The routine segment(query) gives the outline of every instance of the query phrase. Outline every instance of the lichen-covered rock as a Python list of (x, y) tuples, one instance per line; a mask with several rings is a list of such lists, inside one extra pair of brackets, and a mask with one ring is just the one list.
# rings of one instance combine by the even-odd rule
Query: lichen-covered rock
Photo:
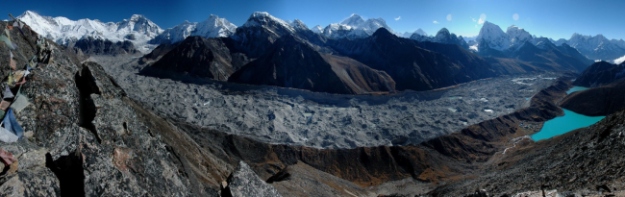
[(281, 197), (277, 190), (272, 186), (266, 183), (257, 175), (252, 170), (245, 162), (241, 161), (237, 170), (233, 173), (229, 179), (229, 183), (228, 188), (232, 197), (238, 197), (253, 196), (266, 197)]

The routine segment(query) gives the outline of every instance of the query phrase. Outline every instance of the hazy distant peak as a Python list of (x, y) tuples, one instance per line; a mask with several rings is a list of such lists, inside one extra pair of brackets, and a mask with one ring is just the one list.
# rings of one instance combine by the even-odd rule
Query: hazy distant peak
[(420, 28), (413, 33), (424, 36), (427, 36), (427, 33), (423, 30)]
[(438, 34), (442, 34), (449, 35), (450, 33), (448, 29), (446, 28), (442, 28), (436, 33)]
[(355, 14), (351, 14), (350, 17), (349, 17), (341, 22), (340, 24), (343, 24), (353, 26), (358, 26), (364, 23), (365, 21), (360, 15), (353, 13)]

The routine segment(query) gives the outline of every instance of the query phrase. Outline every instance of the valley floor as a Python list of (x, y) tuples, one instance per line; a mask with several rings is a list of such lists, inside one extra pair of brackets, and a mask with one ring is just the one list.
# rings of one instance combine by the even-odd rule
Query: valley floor
[[(526, 136), (540, 129), (540, 122), (554, 117), (558, 110), (556, 103), (564, 96), (571, 82), (555, 81), (560, 75), (547, 73), (521, 76), (506, 76), (481, 80), (443, 89), (421, 92), (407, 91), (385, 96), (361, 95), (338, 95), (264, 86), (250, 86), (197, 80), (192, 83), (143, 76), (135, 74), (143, 67), (137, 63), (137, 57), (113, 57), (99, 56), (90, 59), (100, 63), (129, 96), (156, 113), (173, 121), (176, 125), (189, 124), (180, 128), (187, 133), (202, 147), (217, 154), (229, 155), (231, 150), (218, 146), (241, 146), (234, 154), (252, 162), (251, 166), (264, 180), (272, 174), (268, 169), (289, 169), (291, 176), (288, 181), (271, 183), (281, 194), (287, 196), (377, 196), (381, 194), (423, 194), (437, 196), (462, 196), (480, 189), (499, 195), (506, 194), (513, 196), (542, 196), (541, 187), (546, 189), (546, 195), (590, 195), (599, 194), (593, 187), (604, 186), (621, 191), (620, 179), (605, 175), (602, 171), (588, 173), (569, 164), (583, 158), (582, 169), (592, 169), (592, 160), (575, 153), (581, 147), (596, 150), (590, 156), (609, 159), (599, 165), (612, 170), (620, 161), (619, 157), (607, 157), (603, 147), (620, 147), (622, 126), (609, 133), (611, 141), (605, 140), (597, 134), (579, 135), (574, 132), (555, 139), (534, 143)], [(407, 176), (397, 176), (367, 171), (372, 176), (390, 176), (381, 181), (364, 179), (353, 172), (361, 172), (346, 163), (364, 156), (363, 165), (377, 170), (381, 158), (376, 150), (388, 150), (380, 145), (418, 145), (388, 147), (401, 152), (391, 162), (401, 162), (402, 154), (407, 158), (425, 164)], [(568, 145), (572, 141), (587, 144), (574, 148)], [(296, 159), (294, 163), (284, 162), (292, 156)], [(286, 155), (267, 156), (281, 151)], [(447, 155), (450, 150), (462, 155)], [(605, 118), (614, 122), (622, 120), (617, 118)], [(585, 130), (605, 130), (594, 127)], [(298, 148), (294, 155), (288, 152)], [(593, 181), (584, 183), (580, 178)], [(326, 188), (316, 193), (310, 191)], [(253, 139), (249, 140), (237, 136), (244, 136)], [(322, 148), (328, 149), (309, 149), (305, 147)], [(536, 100), (530, 108), (530, 100)], [(373, 147), (365, 150), (358, 147)], [(378, 159), (368, 164), (369, 159)], [(351, 173), (341, 171), (347, 168)]]
[(321, 148), (349, 148), (388, 145), (398, 145), (417, 144), (430, 139), (457, 131), (467, 126), (500, 116), (528, 106), (530, 98), (539, 91), (552, 83), (558, 75), (549, 73), (526, 76), (506, 76), (471, 82), (448, 88), (423, 92), (407, 91), (392, 95), (379, 96), (367, 95), (338, 95), (293, 89), (264, 86), (250, 86), (207, 81), (196, 81), (192, 83), (143, 76), (135, 74), (143, 67), (137, 61), (139, 57), (125, 56), (112, 57), (108, 56), (99, 56), (89, 59), (100, 63), (104, 68), (130, 96), (159, 113), (172, 119), (233, 134), (241, 135), (269, 143), (277, 144), (300, 145)]

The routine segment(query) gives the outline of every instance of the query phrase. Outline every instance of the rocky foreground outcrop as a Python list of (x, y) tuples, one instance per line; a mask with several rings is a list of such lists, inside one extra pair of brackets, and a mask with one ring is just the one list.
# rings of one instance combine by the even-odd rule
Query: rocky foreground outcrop
[[(13, 143), (0, 142), (0, 148), (13, 154), (19, 163), (18, 170), (5, 172), (0, 182), (0, 191), (9, 196), (142, 196), (148, 195), (165, 196), (211, 196), (218, 195), (218, 184), (228, 176), (233, 166), (220, 164), (206, 158), (205, 153), (198, 152), (192, 142), (183, 139), (181, 135), (161, 125), (167, 123), (152, 116), (126, 97), (124, 93), (99, 65), (92, 63), (82, 64), (59, 46), (40, 38), (26, 26), (21, 29), (14, 27), (9, 31), (12, 41), (17, 47), (10, 49), (4, 44), (0, 44), (0, 51), (2, 59), (2, 74), (6, 76), (11, 69), (7, 62), (9, 49), (13, 53), (16, 64), (22, 66), (28, 64), (35, 67), (26, 83), (21, 88), (21, 96), (27, 99), (26, 107), (16, 113), (17, 120), (29, 135)], [(49, 51), (50, 60), (29, 63), (31, 57), (41, 55), (40, 51)], [(7, 22), (0, 22), (0, 29), (6, 28)], [(211, 166), (211, 169), (199, 168), (199, 164)], [(38, 45), (43, 42), (49, 42), (48, 45)]]
[(224, 190), (225, 192), (221, 196), (254, 196), (277, 197), (282, 197), (275, 188), (259, 178), (245, 162), (240, 162), (239, 166), (235, 172), (230, 176), (228, 182), (229, 182), (228, 186)]
[(624, 182), (625, 172), (620, 164), (625, 160), (621, 153), (625, 150), (625, 126), (625, 111), (620, 111), (608, 116), (598, 123), (586, 128), (576, 130), (549, 140), (540, 141), (535, 143), (527, 141), (518, 143), (516, 147), (509, 149), (506, 153), (491, 160), (491, 164), (485, 167), (479, 172), (481, 176), (474, 179), (457, 182), (437, 189), (432, 194), (436, 196), (442, 194), (458, 196), (463, 194), (459, 188), (484, 189), (492, 195), (499, 196), (505, 195), (512, 196), (519, 193), (523, 196), (533, 193), (537, 196), (541, 196), (541, 191), (560, 196), (622, 196), (625, 189)]

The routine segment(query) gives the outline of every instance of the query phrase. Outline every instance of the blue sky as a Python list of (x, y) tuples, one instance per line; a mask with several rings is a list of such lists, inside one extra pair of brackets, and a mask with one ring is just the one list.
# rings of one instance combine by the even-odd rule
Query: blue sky
[(624, 10), (625, 0), (601, 0), (597, 1), (583, 0), (444, 0), (297, 0), (185, 0), (174, 1), (149, 0), (102, 0), (96, 1), (62, 0), (17, 0), (15, 1), (1, 1), (0, 14), (11, 13), (16, 16), (27, 10), (32, 10), (46, 16), (64, 16), (74, 20), (82, 18), (99, 19), (106, 22), (118, 22), (136, 13), (144, 15), (165, 29), (176, 25), (186, 20), (194, 22), (204, 21), (211, 13), (225, 18), (238, 26), (242, 25), (254, 11), (266, 11), (279, 18), (286, 20), (300, 19), (310, 27), (317, 25), (325, 26), (331, 23), (339, 22), (355, 13), (367, 18), (383, 18), (392, 29), (397, 32), (414, 31), (420, 28), (432, 35), (445, 26), (452, 32), (461, 35), (477, 35), (480, 27), (480, 16), (486, 20), (498, 25), (504, 30), (512, 24), (525, 29), (535, 35), (553, 38), (569, 38), (574, 32), (589, 35), (602, 34), (609, 38), (625, 39)]

